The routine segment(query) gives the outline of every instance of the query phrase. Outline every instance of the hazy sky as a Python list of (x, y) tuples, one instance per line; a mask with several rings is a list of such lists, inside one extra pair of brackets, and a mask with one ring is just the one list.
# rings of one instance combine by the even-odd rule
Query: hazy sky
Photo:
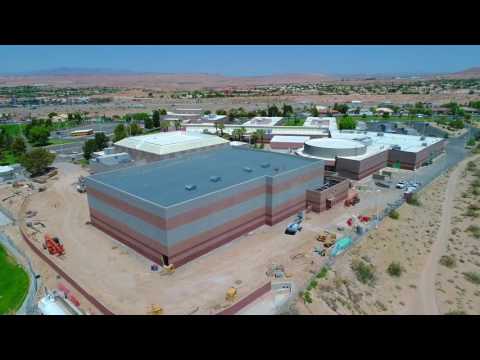
[(39, 46), (0, 46), (0, 73), (8, 73), (25, 72), (63, 67), (82, 68), (103, 68), (144, 72), (185, 73), (212, 73), (228, 75), (260, 75), (284, 73), (320, 73), (333, 74), (443, 72), (459, 71), (474, 66), (480, 66), (480, 46), (295, 46), (183, 46)]

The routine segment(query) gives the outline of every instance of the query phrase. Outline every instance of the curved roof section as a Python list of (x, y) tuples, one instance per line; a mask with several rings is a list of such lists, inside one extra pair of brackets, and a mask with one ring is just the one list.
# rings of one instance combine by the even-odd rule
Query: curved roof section
[(214, 135), (186, 133), (181, 131), (177, 131), (173, 132), (157, 133), (156, 134), (136, 136), (123, 139), (113, 145), (155, 154), (162, 155), (179, 152), (228, 143), (229, 141)]

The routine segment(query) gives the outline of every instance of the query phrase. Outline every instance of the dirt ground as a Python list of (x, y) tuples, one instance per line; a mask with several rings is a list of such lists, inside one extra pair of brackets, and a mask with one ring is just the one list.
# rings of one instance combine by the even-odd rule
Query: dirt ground
[[(478, 298), (480, 294), (478, 286), (468, 281), (462, 273), (478, 271), (479, 263), (478, 241), (466, 229), (474, 222), (478, 223), (478, 218), (463, 216), (461, 224), (457, 223), (461, 212), (465, 212), (466, 202), (473, 203), (475, 198), (461, 198), (461, 195), (473, 180), (473, 176), (463, 176), (467, 160), (453, 170), (436, 179), (433, 183), (419, 193), (420, 206), (405, 204), (399, 210), (399, 220), (388, 218), (356, 246), (340, 256), (325, 278), (317, 279), (318, 284), (311, 291), (312, 302), (308, 304), (298, 297), (291, 307), (292, 313), (309, 314), (442, 314), (452, 311), (457, 311), (474, 314), (480, 311)], [(375, 279), (366, 283), (360, 282), (351, 265), (359, 262), (370, 267)], [(457, 259), (456, 266), (452, 269), (439, 265), (439, 260), (445, 252)], [(397, 277), (389, 274), (387, 270), (392, 262), (398, 263), (402, 270), (401, 275)], [(450, 232), (450, 220), (459, 228), (450, 236), (448, 246), (445, 238)], [(457, 202), (463, 202), (462, 209), (452, 208), (453, 199)]]

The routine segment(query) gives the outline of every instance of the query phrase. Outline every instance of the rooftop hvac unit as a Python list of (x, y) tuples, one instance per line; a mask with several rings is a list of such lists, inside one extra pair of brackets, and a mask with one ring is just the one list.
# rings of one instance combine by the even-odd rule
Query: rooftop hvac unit
[(246, 172), (252, 172), (253, 170), (249, 167), (245, 167), (242, 169)]
[(377, 136), (384, 136), (384, 133), (383, 132), (379, 132), (378, 131)]
[(392, 148), (390, 149), (395, 150), (401, 150), (401, 147), (398, 145), (394, 145), (390, 147)]
[(425, 146), (426, 148), (427, 144), (425, 141), (423, 144), (422, 142), (422, 146)]
[(215, 183), (220, 181), (221, 179), (221, 177), (219, 176), (211, 176), (210, 179), (211, 182), (215, 182)]
[(420, 139), (421, 140), (425, 140), (425, 136), (421, 136)]
[(270, 164), (268, 163), (262, 163), (261, 166), (262, 168), (266, 168), (270, 167)]
[(185, 184), (185, 189), (189, 191), (195, 190), (196, 189), (196, 185), (192, 184), (187, 184), (186, 186)]

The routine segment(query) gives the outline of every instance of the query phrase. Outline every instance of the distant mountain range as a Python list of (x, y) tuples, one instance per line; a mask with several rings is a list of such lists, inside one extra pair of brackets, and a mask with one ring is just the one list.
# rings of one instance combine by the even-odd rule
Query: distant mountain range
[(220, 89), (229, 88), (248, 88), (259, 86), (290, 84), (298, 84), (346, 81), (358, 82), (363, 81), (380, 81), (391, 80), (406, 81), (418, 79), (434, 79), (443, 78), (450, 79), (473, 78), (480, 78), (480, 66), (453, 73), (435, 74), (431, 73), (363, 74), (278, 74), (251, 76), (230, 76), (218, 74), (198, 73), (144, 73), (128, 70), (101, 68), (78, 68), (62, 67), (58, 68), (17, 74), (0, 75), (0, 85), (28, 85), (41, 83), (56, 86), (98, 86), (159, 89), (168, 91), (175, 90), (186, 90), (210, 88)]

